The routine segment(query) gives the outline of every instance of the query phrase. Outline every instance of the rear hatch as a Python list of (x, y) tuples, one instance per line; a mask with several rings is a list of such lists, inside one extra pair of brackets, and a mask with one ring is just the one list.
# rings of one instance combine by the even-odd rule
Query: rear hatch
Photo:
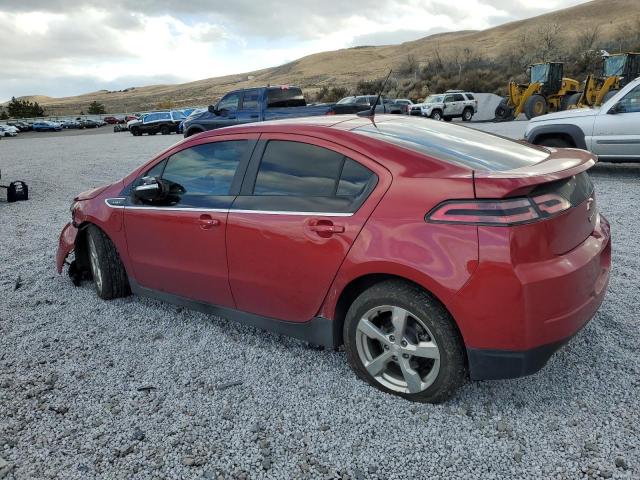
[(594, 231), (597, 215), (594, 187), (587, 172), (597, 161), (595, 156), (582, 150), (557, 149), (548, 149), (549, 155), (545, 160), (525, 167), (501, 172), (474, 171), (474, 184), (477, 199), (498, 199), (521, 198), (529, 200), (531, 210), (535, 216), (530, 222), (524, 222), (514, 229), (514, 241), (522, 246), (539, 242), (545, 243), (550, 253), (557, 255), (566, 253), (581, 244)]

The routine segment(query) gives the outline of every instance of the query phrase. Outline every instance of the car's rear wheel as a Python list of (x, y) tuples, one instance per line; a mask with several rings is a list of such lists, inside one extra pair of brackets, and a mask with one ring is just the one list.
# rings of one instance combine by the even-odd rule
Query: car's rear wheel
[(361, 294), (353, 303), (347, 313), (344, 328), (344, 342), (349, 363), (358, 376), (380, 390), (407, 398), (412, 401), (438, 403), (445, 401), (465, 382), (467, 375), (462, 341), (450, 315), (433, 297), (416, 285), (397, 280), (390, 280), (373, 286)]
[(100, 298), (107, 300), (127, 296), (130, 292), (128, 280), (125, 269), (121, 261), (115, 246), (106, 234), (96, 226), (90, 225), (87, 230), (86, 235), (89, 263), (91, 273), (95, 286), (97, 294)]
[(160, 132), (163, 135), (169, 135), (171, 133), (169, 127), (167, 126), (162, 126)]
[(143, 133), (139, 130), (140, 129), (135, 127), (131, 129), (131, 132), (133, 136), (141, 136), (142, 134)]
[(463, 121), (468, 122), (472, 120), (473, 114), (473, 109), (469, 108), (466, 108), (463, 112), (462, 119)]

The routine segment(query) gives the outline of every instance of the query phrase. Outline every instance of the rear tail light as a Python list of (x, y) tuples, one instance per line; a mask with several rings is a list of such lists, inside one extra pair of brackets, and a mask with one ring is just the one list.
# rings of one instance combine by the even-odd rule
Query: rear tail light
[(336, 112), (332, 110), (328, 110), (325, 114), (326, 115), (336, 115)]
[(459, 223), (477, 225), (490, 225), (505, 226), (521, 224), (548, 218), (571, 208), (571, 203), (559, 195), (551, 193), (532, 197), (497, 200), (457, 200), (443, 202), (426, 215), (425, 219), (429, 222), (436, 223)]

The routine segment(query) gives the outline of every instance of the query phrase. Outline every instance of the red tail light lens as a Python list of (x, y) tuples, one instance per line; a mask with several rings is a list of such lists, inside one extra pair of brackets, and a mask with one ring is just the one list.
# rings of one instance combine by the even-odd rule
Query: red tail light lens
[(558, 194), (548, 193), (528, 198), (519, 198), (499, 200), (455, 200), (442, 203), (426, 215), (426, 221), (436, 223), (460, 223), (478, 225), (500, 225), (504, 226), (521, 224), (541, 219), (545, 219), (568, 210), (573, 205), (566, 199)]
[(331, 110), (330, 110), (326, 112), (325, 115), (336, 115), (335, 111)]
[(449, 201), (441, 204), (427, 214), (426, 221), (436, 223), (459, 223), (479, 225), (511, 225), (530, 222), (541, 217), (529, 198), (517, 198), (519, 199), (493, 200)]

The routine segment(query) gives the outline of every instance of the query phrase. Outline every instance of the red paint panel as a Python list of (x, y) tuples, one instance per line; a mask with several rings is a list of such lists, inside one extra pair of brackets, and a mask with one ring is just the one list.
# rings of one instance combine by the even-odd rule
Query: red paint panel
[(136, 281), (145, 287), (182, 296), (191, 299), (229, 307), (235, 307), (229, 286), (226, 256), (225, 235), (227, 213), (206, 212), (214, 225), (204, 224), (200, 217), (204, 213), (199, 211), (186, 211), (125, 208), (125, 227), (128, 255)]

